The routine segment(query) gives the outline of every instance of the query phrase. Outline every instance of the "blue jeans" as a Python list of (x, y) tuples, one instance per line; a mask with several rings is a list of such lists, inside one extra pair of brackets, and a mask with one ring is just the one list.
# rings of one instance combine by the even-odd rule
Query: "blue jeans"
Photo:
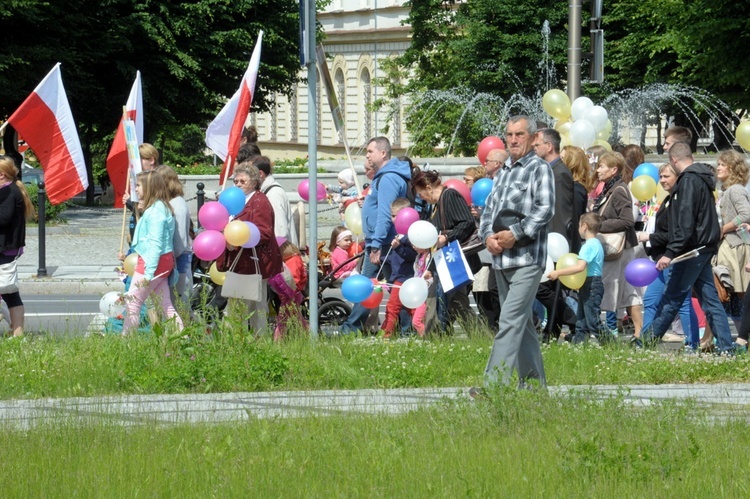
[[(662, 298), (666, 285), (670, 278), (672, 271), (672, 267), (667, 267), (664, 271), (660, 272), (656, 280), (651, 284), (647, 288), (643, 298), (644, 306), (644, 324), (650, 324), (654, 319), (657, 308)], [(699, 329), (697, 316), (692, 306), (691, 293), (688, 293), (679, 310), (680, 319), (686, 338), (686, 345), (696, 348), (699, 344)]]
[(607, 311), (606, 314), (606, 324), (607, 328), (611, 331), (613, 330), (617, 330), (617, 312), (615, 311)]
[[(370, 313), (370, 309), (366, 308), (358, 303), (352, 305), (352, 310), (347, 320), (341, 326), (341, 334), (347, 334), (364, 330), (365, 323)], [(380, 266), (373, 264), (370, 260), (370, 249), (365, 250), (363, 265), (360, 274), (368, 278), (374, 278), (378, 272)]]
[(692, 288), (696, 293), (699, 301), (714, 335), (717, 339), (719, 351), (728, 351), (732, 349), (732, 340), (727, 316), (719, 299), (714, 283), (711, 262), (712, 254), (701, 254), (697, 257), (675, 264), (672, 268), (671, 276), (666, 284), (662, 298), (657, 308), (652, 322), (644, 321), (643, 336), (644, 341), (662, 337), (667, 331)]
[(601, 340), (609, 336), (609, 331), (605, 331), (600, 319), (601, 312), (600, 307), (603, 295), (604, 288), (601, 276), (588, 276), (583, 285), (578, 292), (579, 299), (577, 313), (576, 330), (572, 340), (573, 343), (581, 343), (586, 341), (591, 334), (595, 334), (597, 338)]

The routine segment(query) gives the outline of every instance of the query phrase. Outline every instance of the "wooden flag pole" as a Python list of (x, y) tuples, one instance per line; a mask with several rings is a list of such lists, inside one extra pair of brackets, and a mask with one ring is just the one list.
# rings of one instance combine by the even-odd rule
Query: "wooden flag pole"
[[(124, 203), (123, 210), (122, 226), (121, 233), (120, 252), (124, 253), (125, 232), (127, 219), (127, 203)], [(130, 184), (130, 180), (132, 172), (130, 167), (128, 167), (128, 172), (126, 180), (126, 184), (125, 193), (129, 192)]]

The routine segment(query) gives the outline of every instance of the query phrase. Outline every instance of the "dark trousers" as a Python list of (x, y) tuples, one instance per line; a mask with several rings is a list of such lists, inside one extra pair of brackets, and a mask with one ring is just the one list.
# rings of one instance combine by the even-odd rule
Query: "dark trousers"
[[(557, 284), (553, 281), (547, 281), (539, 284), (536, 295), (536, 299), (542, 303), (547, 311), (548, 317), (548, 321), (545, 330), (545, 336), (552, 336), (556, 339), (560, 334), (563, 323), (572, 328), (575, 327), (577, 320), (575, 313), (565, 302), (562, 291), (556, 295), (555, 290)], [(555, 318), (552, 317), (553, 308), (555, 312)]]

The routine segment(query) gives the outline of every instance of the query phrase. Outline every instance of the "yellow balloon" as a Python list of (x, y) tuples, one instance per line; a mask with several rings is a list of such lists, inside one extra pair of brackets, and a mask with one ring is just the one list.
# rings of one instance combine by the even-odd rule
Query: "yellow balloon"
[(545, 93), (542, 100), (542, 104), (545, 111), (554, 118), (561, 120), (567, 120), (571, 113), (571, 103), (567, 94), (559, 89), (553, 89)]
[(226, 277), (226, 272), (222, 272), (217, 270), (216, 262), (213, 262), (209, 269), (209, 276), (214, 283), (218, 285), (223, 285)]
[(602, 129), (597, 132), (596, 137), (598, 140), (602, 140), (606, 141), (610, 138), (613, 128), (612, 122), (609, 118), (605, 125)]
[(598, 145), (604, 147), (607, 151), (611, 152), (612, 148), (610, 144), (605, 140), (601, 140), (597, 139), (596, 141), (595, 139), (594, 145)]
[[(561, 276), (559, 278), (562, 283), (569, 288), (576, 290), (583, 286), (586, 279), (586, 270), (582, 271), (573, 275)], [(576, 265), (579, 259), (575, 253), (567, 253), (559, 258), (556, 265), (556, 270), (561, 270)]]
[(234, 246), (241, 246), (249, 240), (250, 236), (250, 227), (241, 220), (233, 220), (226, 225), (223, 231), (225, 237), (228, 243)]
[(359, 236), (363, 233), (361, 209), (357, 202), (353, 202), (345, 209), (345, 221), (347, 228), (349, 228), (355, 236)]
[(564, 134), (560, 134), (561, 139), (561, 143), (560, 147), (563, 148), (567, 146), (571, 145), (570, 140), (570, 138), (568, 134)]
[(746, 150), (750, 150), (750, 121), (744, 121), (739, 124), (737, 128), (735, 133), (736, 139), (738, 143), (742, 148)]
[(632, 181), (630, 189), (633, 195), (640, 201), (644, 202), (651, 199), (656, 195), (657, 187), (655, 180), (650, 175), (640, 175)]
[(127, 256), (123, 262), (123, 268), (126, 274), (132, 277), (134, 274), (138, 259), (138, 253), (132, 253)]
[(657, 184), (656, 195), (657, 202), (660, 204), (662, 203), (668, 194), (668, 192), (664, 190), (662, 186), (659, 184)]

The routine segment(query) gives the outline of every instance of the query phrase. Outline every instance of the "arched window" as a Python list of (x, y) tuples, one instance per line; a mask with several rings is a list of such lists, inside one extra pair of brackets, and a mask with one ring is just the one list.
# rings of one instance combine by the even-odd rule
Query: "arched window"
[(317, 74), (316, 83), (317, 81), (316, 90), (316, 97), (317, 107), (316, 111), (317, 119), (316, 142), (321, 144), (322, 140), (322, 101), (321, 81), (319, 73), (315, 73)]
[[(346, 119), (346, 84), (343, 72), (340, 68), (336, 70), (335, 77), (335, 87), (339, 105), (343, 118)], [(341, 137), (338, 138), (341, 140)]]
[(369, 70), (365, 68), (361, 71), (360, 80), (362, 96), (361, 103), (362, 101), (362, 120), (364, 139), (365, 142), (369, 141), (373, 136), (371, 111), (372, 99), (371, 79)]
[(290, 98), (289, 105), (289, 109), (290, 117), (289, 115), (290, 131), (290, 141), (295, 142), (298, 140), (298, 88), (295, 84), (294, 90)]
[(277, 141), (278, 118), (276, 97), (274, 97), (270, 104), (270, 141)]

